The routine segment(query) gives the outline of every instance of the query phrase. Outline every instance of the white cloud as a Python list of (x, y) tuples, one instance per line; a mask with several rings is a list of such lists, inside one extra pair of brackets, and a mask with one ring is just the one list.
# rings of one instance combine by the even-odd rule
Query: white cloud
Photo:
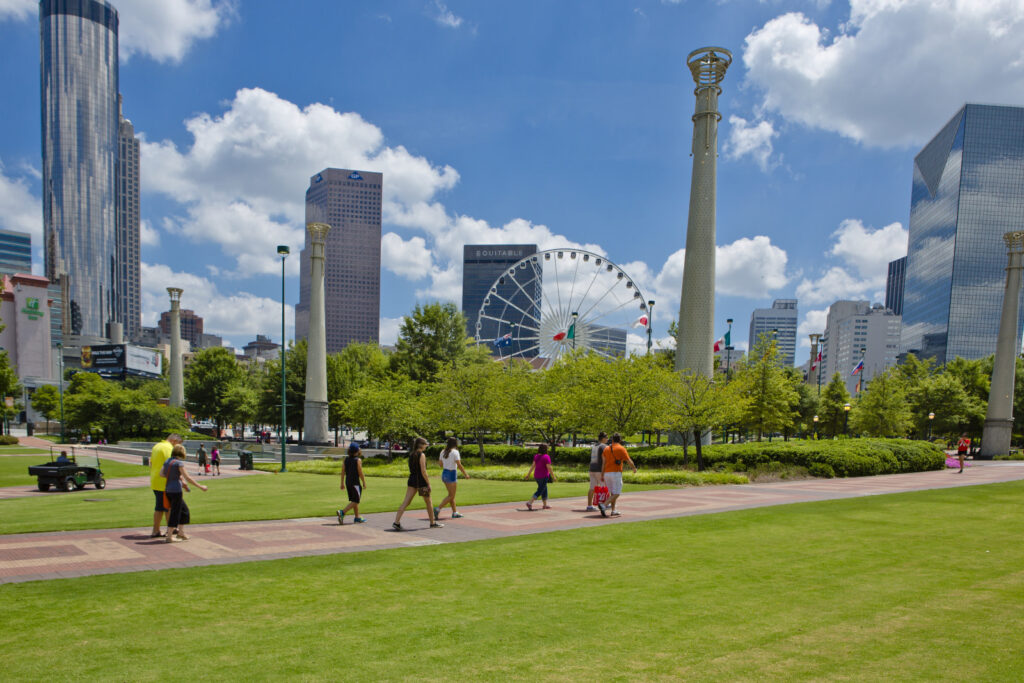
[(464, 20), (460, 17), (451, 12), (445, 4), (439, 0), (434, 0), (434, 9), (436, 12), (434, 15), (435, 22), (444, 27), (457, 29), (463, 24)]
[(147, 220), (142, 220), (140, 223), (140, 244), (143, 246), (158, 246), (160, 242), (160, 238), (159, 231)]
[[(169, 310), (169, 300), (166, 288), (172, 286), (183, 288), (181, 308), (193, 310), (204, 319), (204, 329), (226, 337), (232, 336), (247, 341), (255, 338), (255, 334), (279, 328), (281, 319), (281, 301), (246, 293), (222, 294), (214, 283), (207, 279), (187, 272), (176, 272), (166, 265), (141, 263), (142, 323), (149, 326), (155, 325), (161, 312)], [(289, 305), (286, 309), (286, 324), (289, 336), (293, 336), (294, 324), (294, 309)]]
[(772, 19), (746, 36), (743, 60), (748, 70), (745, 81), (763, 93), (761, 107), (808, 126), (835, 132), (868, 145), (897, 146), (920, 144), (934, 134), (965, 101), (1016, 101), (1024, 97), (1024, 56), (1018, 39), (1024, 27), (1024, 0), (850, 0), (850, 18), (834, 32), (795, 11)]
[(431, 254), (426, 245), (426, 241), (421, 237), (413, 237), (408, 240), (404, 240), (392, 231), (382, 235), (381, 246), (381, 263), (382, 267), (409, 280), (418, 280), (428, 275), (432, 261)]
[(34, 0), (0, 0), (0, 20), (7, 19), (19, 20), (27, 18), (38, 12), (38, 3)]
[(399, 331), (403, 318), (394, 318), (380, 317), (379, 340), (381, 345), (392, 345), (396, 344)]
[(27, 181), (23, 178), (12, 177), (5, 174), (2, 160), (0, 160), (0, 228), (25, 232), (31, 235), (33, 245), (40, 245), (42, 241), (42, 211), (40, 200), (31, 193)]
[(799, 323), (797, 333), (799, 340), (799, 347), (810, 348), (809, 334), (816, 333), (820, 334), (824, 332), (827, 320), (828, 308), (809, 310), (804, 313), (803, 320)]
[(228, 0), (159, 0), (118, 0), (117, 5), (119, 17), (119, 46), (121, 58), (126, 60), (135, 54), (145, 55), (159, 62), (179, 63), (196, 41), (210, 38), (233, 17), (235, 12), (234, 3)]
[(727, 157), (733, 159), (739, 159), (745, 156), (750, 156), (758, 164), (762, 171), (767, 171), (778, 162), (772, 162), (773, 145), (772, 140), (777, 134), (772, 123), (766, 120), (750, 122), (743, 118), (732, 114), (729, 118), (730, 128), (729, 137), (723, 150)]

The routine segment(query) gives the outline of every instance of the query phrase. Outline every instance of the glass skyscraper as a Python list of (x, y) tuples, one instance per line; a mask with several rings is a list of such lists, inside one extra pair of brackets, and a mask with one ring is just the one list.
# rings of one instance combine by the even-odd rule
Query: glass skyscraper
[[(495, 292), (512, 307), (535, 315), (539, 309), (541, 297), (539, 277), (535, 282), (536, 290), (528, 294), (518, 289), (512, 281), (506, 282), (501, 279), (506, 270), (522, 259), (537, 253), (537, 244), (464, 245), (462, 300), (462, 310), (467, 322), (467, 336), (478, 337), (481, 342), (494, 342), (498, 336), (499, 324), (493, 320), (478, 320), (481, 307), (492, 286), (496, 287)], [(503, 352), (509, 356), (523, 351), (513, 335), (513, 341)]]
[(17, 231), (0, 229), (0, 273), (11, 275), (18, 273), (31, 274), (31, 236), (27, 233)]
[(116, 244), (117, 211), (116, 192), (118, 152), (118, 14), (106, 0), (40, 0), (40, 40), (42, 128), (42, 169), (45, 271), (51, 282), (66, 276), (65, 328), (72, 334), (98, 338), (107, 336), (107, 322), (117, 319)]
[(1007, 260), (1002, 234), (1024, 226), (1024, 108), (966, 104), (915, 157), (907, 261), (903, 300), (903, 321), (899, 352), (934, 358), (941, 364), (958, 356), (973, 360), (995, 352)]
[(906, 269), (907, 257), (905, 256), (888, 263), (888, 270), (885, 297), (885, 307), (889, 309), (896, 315), (902, 315), (904, 285)]
[[(324, 294), (326, 337), (326, 350), (330, 353), (339, 351), (354, 342), (379, 344), (382, 192), (383, 174), (349, 169), (328, 168), (312, 176), (306, 195), (306, 222), (321, 222), (332, 226), (325, 240), (325, 271)], [(309, 254), (311, 239), (307, 230), (300, 265), (300, 300), (295, 313), (296, 340), (308, 337), (311, 275)]]
[(140, 144), (131, 121), (123, 117), (119, 95), (119, 124), (117, 180), (117, 231), (116, 235), (117, 255), (116, 275), (117, 281), (116, 319), (123, 323), (123, 334), (126, 339), (134, 339), (139, 335), (141, 326), (140, 259), (140, 169), (139, 156)]

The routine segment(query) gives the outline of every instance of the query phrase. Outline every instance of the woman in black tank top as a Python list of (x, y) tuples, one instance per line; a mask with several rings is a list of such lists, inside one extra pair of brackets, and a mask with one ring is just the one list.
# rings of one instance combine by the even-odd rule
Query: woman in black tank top
[(444, 526), (435, 520), (430, 495), (431, 491), (427, 474), (425, 450), (428, 444), (427, 440), (421, 437), (417, 437), (408, 457), (409, 475), (407, 482), (407, 491), (403, 502), (397, 511), (395, 520), (392, 528), (397, 531), (404, 531), (400, 522), (404, 511), (418, 493), (423, 497), (426, 507), (431, 528), (438, 528)]

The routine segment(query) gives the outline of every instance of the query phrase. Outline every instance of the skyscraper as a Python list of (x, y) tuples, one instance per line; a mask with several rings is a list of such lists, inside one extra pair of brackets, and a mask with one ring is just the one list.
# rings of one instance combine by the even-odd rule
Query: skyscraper
[(106, 0), (40, 0), (40, 42), (42, 126), (42, 168), (45, 274), (53, 282), (63, 274), (66, 278), (65, 325), (71, 334), (97, 338), (107, 335), (107, 323), (116, 319), (116, 229), (117, 225), (116, 192), (118, 149), (118, 14)]
[(18, 273), (31, 274), (32, 265), (31, 260), (31, 236), (27, 233), (17, 231), (0, 229), (0, 274), (12, 275)]
[[(196, 314), (192, 309), (180, 309), (179, 315), (180, 333), (180, 338), (190, 343), (192, 349), (202, 348), (204, 319)], [(172, 330), (172, 311), (163, 311), (160, 316), (158, 327), (163, 336), (170, 337)]]
[[(841, 376), (849, 392), (855, 395), (858, 382), (865, 383), (896, 364), (900, 333), (900, 317), (894, 314), (889, 308), (878, 305), (873, 306), (867, 301), (837, 301), (830, 306), (824, 334), (821, 340), (821, 385), (826, 385), (837, 372)], [(855, 374), (851, 374), (863, 358), (864, 366)]]
[[(313, 176), (306, 194), (306, 223), (321, 222), (332, 226), (325, 243), (325, 296), (326, 352), (337, 352), (354, 342), (379, 343), (380, 303), (381, 229), (382, 174), (348, 169), (327, 168)], [(302, 339), (308, 336), (310, 295), (310, 237), (308, 231), (300, 262), (300, 301), (296, 308), (296, 339)]]
[(140, 209), (139, 140), (135, 137), (133, 123), (122, 116), (121, 99), (119, 95), (119, 119), (117, 185), (117, 228), (116, 237), (117, 259), (117, 294), (116, 319), (123, 323), (123, 333), (126, 338), (133, 339), (138, 335), (141, 325), (140, 258)]
[[(922, 357), (933, 357), (941, 364), (958, 356), (974, 360), (995, 352), (1004, 283), (1006, 251), (1002, 235), (1024, 226), (1024, 108), (968, 104), (961, 108), (936, 136), (915, 156), (900, 351), (901, 355), (910, 351)], [(1020, 348), (1020, 330), (1015, 347)]]
[[(493, 341), (498, 335), (498, 321), (482, 320), (478, 329), (478, 313), (491, 287), (497, 283), (496, 294), (506, 300), (510, 306), (539, 317), (536, 313), (541, 295), (539, 290), (529, 295), (518, 290), (514, 282), (503, 283), (499, 281), (505, 271), (521, 259), (537, 253), (537, 244), (508, 245), (504, 244), (477, 245), (464, 245), (462, 300), (462, 310), (467, 322), (467, 335), (486, 341)], [(514, 339), (505, 354), (512, 355), (522, 350)]]
[(889, 262), (886, 286), (885, 301), (885, 307), (889, 309), (896, 315), (902, 315), (903, 303), (903, 295), (904, 291), (907, 256)]
[(792, 367), (795, 361), (797, 322), (798, 315), (796, 299), (779, 299), (774, 301), (771, 308), (763, 309), (756, 309), (752, 312), (748, 340), (749, 348), (753, 348), (761, 334), (766, 334), (770, 340), (773, 335), (777, 343), (781, 365), (785, 367)]

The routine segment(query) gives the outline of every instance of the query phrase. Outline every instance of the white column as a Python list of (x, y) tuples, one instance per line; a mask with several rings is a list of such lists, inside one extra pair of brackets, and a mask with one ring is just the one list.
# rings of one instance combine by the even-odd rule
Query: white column
[(184, 406), (183, 370), (181, 348), (180, 323), (180, 299), (183, 289), (168, 286), (167, 290), (170, 297), (171, 310), (170, 323), (170, 367), (169, 371), (170, 379), (170, 405), (175, 406)]
[(1004, 234), (1004, 240), (1008, 248), (1008, 265), (1006, 271), (1006, 281), (986, 418), (984, 425), (980, 457), (987, 458), (1009, 454), (1013, 422), (1013, 408), (1017, 335), (1019, 327), (1018, 310), (1022, 276), (1021, 272), (1024, 267), (1024, 230)]
[(327, 397), (325, 308), (324, 292), (325, 270), (325, 240), (331, 226), (323, 223), (310, 223), (306, 225), (311, 238), (310, 259), (310, 300), (304, 411), (304, 442), (320, 444), (329, 442), (329, 407)]

